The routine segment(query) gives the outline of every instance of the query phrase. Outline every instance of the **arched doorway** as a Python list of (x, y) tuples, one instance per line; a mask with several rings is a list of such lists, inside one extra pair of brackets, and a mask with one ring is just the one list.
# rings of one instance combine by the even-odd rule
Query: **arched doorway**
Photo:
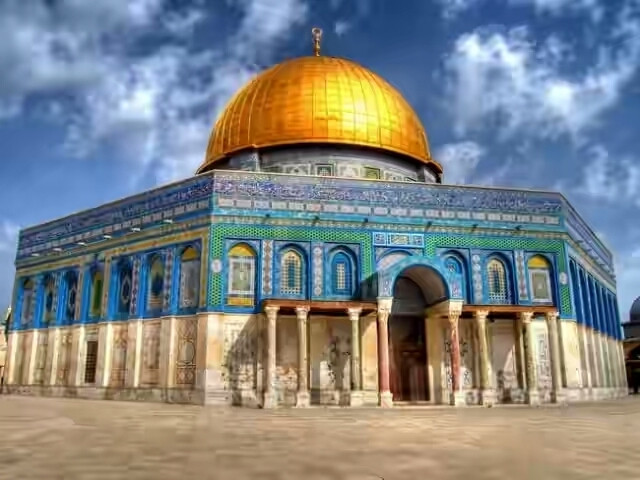
[(393, 301), (389, 327), (390, 386), (394, 402), (423, 402), (431, 400), (432, 393), (429, 389), (427, 362), (427, 348), (428, 342), (425, 321), (425, 309), (447, 299), (447, 291), (444, 281), (438, 272), (426, 266), (412, 266), (402, 271), (396, 278), (393, 291)]

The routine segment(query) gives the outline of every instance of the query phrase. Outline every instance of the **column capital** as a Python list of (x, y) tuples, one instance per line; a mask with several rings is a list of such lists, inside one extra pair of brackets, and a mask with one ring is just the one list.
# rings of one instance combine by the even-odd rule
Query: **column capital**
[(378, 321), (382, 323), (387, 323), (390, 314), (393, 300), (393, 297), (378, 297), (377, 300), (378, 301), (377, 306), (378, 306), (377, 311)]
[(275, 320), (280, 309), (280, 307), (276, 305), (269, 305), (271, 306), (267, 306), (263, 309), (266, 315), (269, 320)]
[(490, 312), (488, 311), (490, 310), (478, 310), (474, 312), (474, 317), (477, 322), (482, 324), (486, 323), (486, 321)]
[(362, 308), (348, 308), (347, 311), (350, 320), (353, 321), (359, 321), (360, 316), (362, 311)]
[(526, 324), (531, 323), (533, 316), (534, 313), (531, 311), (527, 311), (525, 312), (520, 312), (519, 316), (521, 321)]
[(298, 320), (307, 320), (310, 309), (308, 306), (299, 306), (295, 308), (296, 316)]
[(552, 323), (557, 321), (559, 314), (557, 311), (553, 311), (551, 312), (547, 312), (545, 316), (547, 321)]
[(452, 313), (450, 313), (447, 318), (447, 322), (449, 323), (450, 327), (458, 327), (458, 323), (460, 316), (460, 314)]

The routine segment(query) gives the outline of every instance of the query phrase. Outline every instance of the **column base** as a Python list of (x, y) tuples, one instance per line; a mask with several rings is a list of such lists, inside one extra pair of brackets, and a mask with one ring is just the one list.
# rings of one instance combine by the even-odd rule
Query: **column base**
[(462, 406), (466, 406), (466, 396), (465, 392), (461, 391), (455, 391), (457, 392), (452, 392), (450, 395), (450, 405), (458, 407)]
[(364, 402), (364, 392), (359, 390), (355, 390), (350, 392), (349, 399), (349, 405), (353, 407), (358, 407), (363, 406)]
[(310, 405), (310, 393), (307, 391), (299, 391), (297, 392), (296, 393), (296, 407), (298, 408), (302, 408), (309, 407)]
[(552, 391), (551, 394), (551, 402), (554, 403), (562, 405), (566, 405), (567, 403), (567, 399), (566, 394), (561, 390), (557, 390), (559, 391)]
[(490, 407), (496, 404), (497, 402), (497, 396), (495, 390), (491, 389), (485, 389), (480, 392), (481, 398), (480, 403), (481, 405)]
[(527, 391), (525, 395), (526, 401), (526, 403), (533, 406), (537, 406), (541, 404), (540, 393), (536, 390), (532, 391)]
[(264, 397), (262, 408), (265, 409), (273, 409), (277, 407), (277, 398), (275, 392), (265, 392)]
[(390, 391), (386, 391), (384, 392), (380, 392), (379, 397), (380, 407), (386, 408), (390, 408), (393, 407), (393, 397), (391, 392)]

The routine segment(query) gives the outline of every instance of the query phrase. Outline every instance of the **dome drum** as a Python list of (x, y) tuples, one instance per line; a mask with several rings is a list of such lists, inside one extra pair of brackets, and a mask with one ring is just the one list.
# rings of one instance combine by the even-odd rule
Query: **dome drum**
[(440, 183), (440, 175), (429, 166), (413, 160), (373, 150), (325, 145), (317, 146), (295, 146), (266, 149), (260, 152), (256, 151), (239, 153), (215, 163), (215, 169), (254, 171), (303, 175), (330, 176), (379, 180)]

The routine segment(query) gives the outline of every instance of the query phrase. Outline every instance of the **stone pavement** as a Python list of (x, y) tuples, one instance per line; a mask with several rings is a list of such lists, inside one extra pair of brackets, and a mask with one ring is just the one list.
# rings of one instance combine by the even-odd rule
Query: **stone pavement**
[(466, 408), (397, 408), (392, 410), (320, 408), (267, 411), (235, 408), (206, 408), (190, 406), (21, 397), (0, 395), (0, 479), (68, 479), (165, 479), (170, 480), (205, 479), (326, 480), (465, 479), (640, 479), (640, 397), (594, 404), (531, 409), (526, 407)]

